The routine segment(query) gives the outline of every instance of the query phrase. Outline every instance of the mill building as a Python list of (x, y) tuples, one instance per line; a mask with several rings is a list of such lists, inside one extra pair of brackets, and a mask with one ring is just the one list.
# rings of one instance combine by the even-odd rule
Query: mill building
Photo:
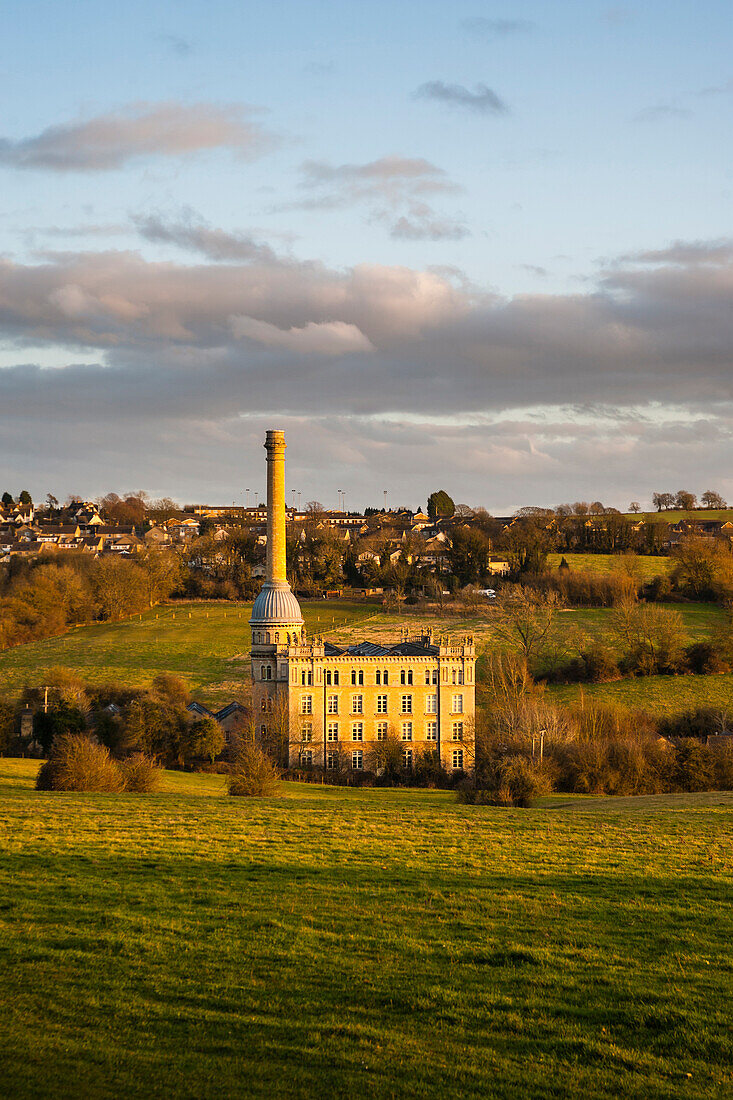
[(428, 630), (411, 634), (406, 629), (398, 643), (355, 640), (352, 644), (335, 644), (318, 636), (308, 639), (299, 603), (288, 584), (286, 567), (285, 432), (272, 429), (266, 433), (267, 471), (267, 545), (266, 578), (253, 606), (250, 622), (252, 634), (251, 663), (254, 707), (258, 729), (263, 738), (270, 732), (270, 723), (286, 721), (288, 765), (372, 770), (379, 757), (380, 742), (399, 741), (403, 766), (413, 768), (422, 754), (436, 754), (446, 771), (472, 771), (474, 758), (475, 676), (476, 655), (473, 637), (438, 637)]

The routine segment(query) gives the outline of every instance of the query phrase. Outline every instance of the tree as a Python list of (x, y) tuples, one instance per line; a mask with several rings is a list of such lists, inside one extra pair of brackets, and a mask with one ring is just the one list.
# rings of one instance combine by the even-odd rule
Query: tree
[(512, 525), (505, 536), (505, 548), (512, 573), (516, 575), (527, 573), (541, 573), (544, 569), (551, 542), (547, 526), (538, 519), (528, 518)]
[(49, 513), (59, 510), (59, 501), (53, 494), (49, 492), (46, 496), (46, 500), (47, 506)]
[(558, 594), (552, 591), (544, 593), (519, 585), (499, 607), (494, 623), (496, 635), (517, 646), (521, 654), (525, 667), (529, 668), (532, 661), (538, 659), (545, 647), (557, 612), (562, 605)]
[(599, 501), (594, 501), (589, 505), (589, 509), (591, 514), (604, 514), (605, 510), (604, 505)]
[(723, 509), (727, 507), (726, 502), (719, 493), (711, 490), (706, 490), (701, 497), (701, 501), (704, 506), (709, 509)]
[(15, 501), (13, 497), (9, 492), (5, 491), (2, 496), (2, 505), (6, 508), (11, 508), (15, 506)]
[(430, 494), (427, 503), (427, 508), (428, 516), (433, 519), (442, 518), (449, 518), (455, 514), (455, 506), (453, 501), (446, 491), (441, 489)]
[(629, 511), (633, 513), (638, 514), (641, 510), (640, 503), (636, 501), (632, 501), (629, 506)]
[(713, 540), (695, 537), (686, 537), (670, 552), (673, 563), (672, 578), (675, 584), (695, 599), (707, 599), (725, 596), (730, 589), (733, 570), (733, 557), (724, 544)]
[(212, 717), (203, 716), (193, 722), (183, 731), (180, 742), (180, 752), (185, 764), (191, 765), (200, 760), (207, 759), (212, 763), (223, 750), (224, 746), (224, 736), (220, 724)]
[(669, 493), (664, 493), (654, 492), (652, 496), (653, 503), (658, 511), (668, 510), (674, 506), (675, 498), (673, 494)]
[(306, 502), (306, 511), (310, 516), (314, 516), (325, 511), (323, 504), (315, 500)]
[(624, 662), (627, 667), (643, 675), (676, 672), (681, 665), (685, 638), (683, 621), (679, 613), (651, 604), (638, 603), (628, 600), (613, 609), (610, 619), (611, 630), (625, 647)]
[(677, 493), (675, 499), (675, 504), (678, 509), (685, 510), (693, 510), (697, 505), (697, 499), (696, 495), (686, 490), (681, 489)]
[(131, 561), (109, 557), (103, 557), (96, 561), (92, 579), (99, 617), (103, 619), (114, 620), (136, 611), (140, 611), (146, 606), (146, 579), (142, 570)]
[(26, 507), (31, 507), (33, 502), (30, 493), (24, 489), (19, 495), (18, 501), (19, 505)]
[(452, 544), (448, 556), (451, 568), (461, 585), (475, 583), (481, 580), (487, 568), (491, 546), (490, 541), (482, 531), (472, 527), (458, 527), (453, 531)]

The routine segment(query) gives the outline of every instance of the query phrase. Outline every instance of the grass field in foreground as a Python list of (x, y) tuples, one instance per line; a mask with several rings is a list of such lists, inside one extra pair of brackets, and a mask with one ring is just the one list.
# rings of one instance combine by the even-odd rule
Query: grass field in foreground
[(530, 811), (463, 807), (447, 792), (344, 789), (282, 784), (282, 798), (265, 801), (226, 798), (221, 777), (168, 774), (163, 793), (151, 796), (58, 795), (33, 792), (31, 762), (0, 760), (0, 948), (2, 952), (2, 1092), (15, 1100), (124, 1098), (351, 1097), (722, 1097), (731, 1094), (729, 1008), (733, 982), (730, 842), (733, 794), (623, 800), (557, 797)]

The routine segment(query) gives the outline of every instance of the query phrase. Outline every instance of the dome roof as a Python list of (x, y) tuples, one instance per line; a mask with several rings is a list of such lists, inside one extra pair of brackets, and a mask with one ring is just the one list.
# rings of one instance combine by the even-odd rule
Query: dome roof
[(303, 624), (303, 619), (300, 607), (287, 582), (267, 581), (263, 586), (254, 603), (249, 623), (253, 625), (284, 624)]

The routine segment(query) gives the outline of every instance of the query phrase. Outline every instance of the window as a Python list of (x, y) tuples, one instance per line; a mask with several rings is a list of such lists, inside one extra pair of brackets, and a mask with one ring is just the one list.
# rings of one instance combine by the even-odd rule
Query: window
[(400, 681), (401, 685), (413, 685), (413, 671), (410, 669), (406, 670), (402, 668), (400, 675)]
[(454, 694), (452, 697), (452, 712), (458, 714), (463, 713), (463, 694)]
[(452, 756), (452, 766), (454, 770), (463, 770), (463, 749), (458, 749), (453, 751)]
[(312, 723), (308, 722), (301, 725), (301, 742), (306, 743), (311, 743), (313, 739), (313, 728)]
[(452, 683), (456, 685), (457, 679), (457, 674), (455, 669), (453, 669), (452, 672)]
[(382, 676), (382, 682), (383, 686), (389, 686), (389, 679), (388, 670), (384, 668)]
[(266, 711), (267, 707), (267, 698), (263, 696), (261, 703), (261, 709), (263, 712)]
[(413, 762), (413, 750), (409, 749), (403, 751), (402, 756), (403, 767), (408, 770), (412, 770)]
[(466, 680), (467, 684), (472, 682), (472, 670), (470, 666), (469, 666), (466, 671)]
[(412, 713), (412, 695), (401, 695), (401, 713), (406, 714)]
[(412, 741), (413, 737), (413, 722), (403, 722), (402, 725), (402, 741)]
[(267, 665), (261, 665), (261, 680), (272, 680), (272, 670), (271, 666)]
[(274, 637), (274, 639), (275, 643), (279, 643), (280, 637), (280, 636), (279, 632), (275, 632)]
[(435, 668), (432, 671), (432, 684), (437, 686), (438, 682), (438, 670), (439, 669)]
[(313, 754), (312, 750), (301, 750), (299, 755), (300, 763), (300, 767), (308, 767), (312, 766), (313, 760)]
[(363, 670), (352, 669), (351, 674), (351, 681), (352, 685), (357, 686), (355, 685), (362, 686), (364, 683), (364, 674)]
[(301, 686), (313, 686), (313, 672), (311, 671), (301, 670)]
[(363, 722), (356, 722), (352, 724), (351, 737), (352, 741), (363, 741)]
[(388, 699), (387, 695), (377, 695), (376, 713), (381, 714), (386, 714), (388, 707), (387, 703)]
[(452, 741), (463, 741), (463, 733), (464, 725), (462, 721), (453, 723), (452, 730)]
[(388, 731), (388, 723), (385, 721), (379, 721), (376, 726), (376, 736), (378, 741), (383, 741), (387, 739)]
[(437, 741), (437, 721), (428, 721), (426, 724), (426, 740), (431, 741)]
[(463, 684), (464, 680), (464, 676), (463, 669), (459, 667), (458, 673), (458, 677), (457, 681), (459, 685)]
[(332, 685), (337, 686), (339, 685), (339, 670), (326, 670), (325, 675), (325, 682), (328, 687)]
[(327, 742), (338, 742), (339, 738), (339, 723), (331, 721), (327, 723)]
[(339, 714), (338, 701), (338, 695), (329, 695), (327, 698), (327, 714)]
[(377, 686), (381, 686), (381, 670), (377, 669), (375, 675), (375, 682)]
[(267, 735), (267, 726), (263, 724), (263, 725), (260, 726), (260, 733), (263, 738)]
[(352, 769), (357, 770), (363, 770), (363, 750), (356, 750), (352, 752), (351, 763)]
[(426, 695), (425, 709), (426, 713), (437, 713), (437, 695), (433, 694)]
[(431, 670), (427, 668), (425, 670), (425, 683), (426, 685), (430, 685), (431, 679), (430, 680), (431, 674)]
[(335, 770), (338, 765), (338, 753), (334, 751), (330, 751), (326, 753), (326, 770)]
[(352, 695), (352, 714), (363, 714), (363, 695)]
[(301, 699), (301, 714), (305, 714), (309, 715), (313, 713), (312, 706), (312, 696), (308, 695), (304, 695)]

